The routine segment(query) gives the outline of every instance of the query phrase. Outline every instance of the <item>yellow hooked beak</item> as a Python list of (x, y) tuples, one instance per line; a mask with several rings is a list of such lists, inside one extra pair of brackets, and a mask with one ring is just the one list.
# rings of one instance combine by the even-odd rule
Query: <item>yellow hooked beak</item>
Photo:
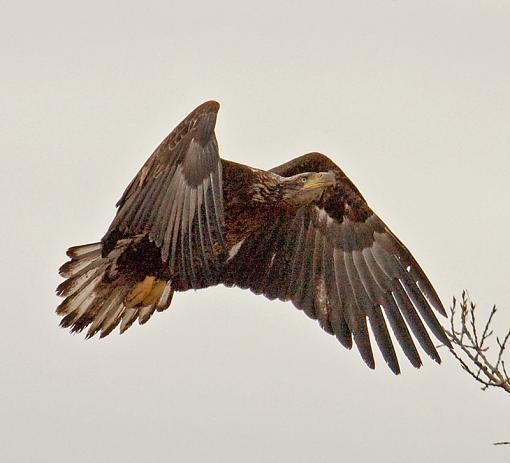
[(321, 172), (317, 173), (314, 173), (308, 177), (307, 182), (303, 186), (303, 190), (312, 190), (321, 188), (325, 188), (331, 186), (335, 186), (336, 182), (335, 176), (333, 172)]

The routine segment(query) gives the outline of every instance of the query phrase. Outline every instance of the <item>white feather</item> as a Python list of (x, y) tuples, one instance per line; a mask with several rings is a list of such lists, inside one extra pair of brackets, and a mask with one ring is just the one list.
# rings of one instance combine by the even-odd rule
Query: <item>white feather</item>
[(120, 316), (125, 308), (122, 298), (117, 304), (117, 306), (113, 306), (108, 315), (102, 324), (101, 329), (102, 334), (114, 328), (118, 322)]
[(97, 276), (91, 280), (78, 292), (68, 298), (64, 302), (59, 308), (59, 313), (64, 314), (62, 315), (71, 313), (79, 307), (97, 286), (103, 276), (100, 271)]
[(228, 257), (227, 262), (231, 260), (238, 252), (245, 240), (243, 239), (230, 248)]
[(136, 318), (138, 314), (139, 309), (137, 308), (126, 308), (126, 309), (123, 313), (122, 319), (120, 327), (120, 332), (121, 334), (128, 329)]
[(96, 316), (88, 331), (87, 336), (91, 336), (102, 324), (109, 312), (112, 307), (117, 307), (123, 298), (123, 293), (119, 290), (113, 291), (109, 298), (105, 302)]
[(75, 258), (79, 258), (79, 257), (93, 252), (96, 253), (100, 253), (101, 249), (102, 246), (100, 242), (96, 243), (91, 244), (78, 246), (70, 248), (68, 251), (69, 256)]
[(153, 305), (149, 306), (145, 306), (140, 309), (138, 318), (139, 324), (142, 324), (149, 320), (153, 313), (154, 313), (156, 306), (154, 303)]
[(83, 287), (85, 287), (86, 283), (88, 282), (98, 275), (99, 273), (104, 274), (105, 269), (98, 269), (97, 266), (92, 263), (91, 268), (85, 271), (80, 275), (69, 279), (67, 283), (68, 285), (65, 290), (64, 295), (66, 296), (70, 296), (72, 295)]
[(168, 306), (169, 299), (172, 294), (172, 292), (171, 281), (168, 281), (156, 306), (157, 306), (158, 311), (165, 310)]

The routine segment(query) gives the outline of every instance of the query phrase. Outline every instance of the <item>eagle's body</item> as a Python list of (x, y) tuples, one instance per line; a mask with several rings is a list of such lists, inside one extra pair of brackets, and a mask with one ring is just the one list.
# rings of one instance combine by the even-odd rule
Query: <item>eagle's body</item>
[(169, 306), (174, 292), (222, 284), (250, 289), (271, 299), (290, 300), (350, 349), (353, 339), (367, 364), (373, 368), (374, 362), (367, 326), (367, 319), (386, 361), (395, 373), (400, 370), (386, 322), (390, 325), (404, 352), (414, 366), (420, 366), (421, 362), (408, 327), (426, 352), (438, 362), (439, 357), (421, 319), (444, 344), (449, 343), (430, 306), (445, 314), (441, 303), (429, 281), (410, 253), (368, 206), (356, 187), (332, 161), (320, 153), (310, 153), (266, 172), (220, 158), (213, 130), (219, 105), (215, 102), (207, 102), (197, 108), (163, 141), (130, 184), (119, 201), (117, 214), (101, 242), (72, 248), (67, 252), (72, 260), (62, 266), (61, 274), (68, 279), (59, 286), (58, 293), (67, 297), (56, 311), (64, 317), (61, 325), (80, 331), (88, 326), (88, 336), (109, 334), (120, 322), (122, 332), (136, 320), (144, 324), (156, 310), (161, 311)]

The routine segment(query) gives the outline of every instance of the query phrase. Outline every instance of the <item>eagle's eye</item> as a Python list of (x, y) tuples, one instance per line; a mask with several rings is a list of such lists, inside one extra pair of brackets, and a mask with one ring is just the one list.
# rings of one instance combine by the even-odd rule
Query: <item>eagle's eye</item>
[(300, 180), (301, 183), (304, 184), (307, 182), (307, 177), (301, 177)]

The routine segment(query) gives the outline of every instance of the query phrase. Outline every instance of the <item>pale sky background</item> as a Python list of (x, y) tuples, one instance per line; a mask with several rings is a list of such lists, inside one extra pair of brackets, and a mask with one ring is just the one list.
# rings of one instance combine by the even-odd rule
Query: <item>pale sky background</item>
[(100, 239), (112, 219), (116, 200), (153, 149), (187, 113), (204, 100), (217, 99), (222, 105), (216, 132), (223, 157), (265, 169), (314, 149), (328, 154), (347, 172), (373, 207), (415, 254), (446, 304), (466, 287), (485, 314), (494, 302), (502, 309), (497, 322), (502, 332), (510, 326), (510, 300), (508, 231), (510, 227), (510, 1), (260, 1), (248, 3), (218, 0), (214, 2), (2, 1), (0, 19), (1, 240), (2, 322), (0, 334), (0, 462), (108, 462), (112, 461), (239, 462), (377, 461), (382, 462), (509, 462), (510, 447), (492, 447), (492, 442), (510, 439), (510, 397), (499, 391), (483, 392), (444, 351), (441, 367), (426, 357), (423, 369), (415, 370), (402, 359), (403, 375), (393, 377), (378, 355), (378, 369), (368, 370), (356, 350), (348, 351), (289, 303), (271, 302), (246, 291), (221, 287), (176, 295), (170, 310), (156, 316), (144, 327), (134, 326), (124, 335), (89, 341), (58, 328), (55, 290), (67, 247)]

